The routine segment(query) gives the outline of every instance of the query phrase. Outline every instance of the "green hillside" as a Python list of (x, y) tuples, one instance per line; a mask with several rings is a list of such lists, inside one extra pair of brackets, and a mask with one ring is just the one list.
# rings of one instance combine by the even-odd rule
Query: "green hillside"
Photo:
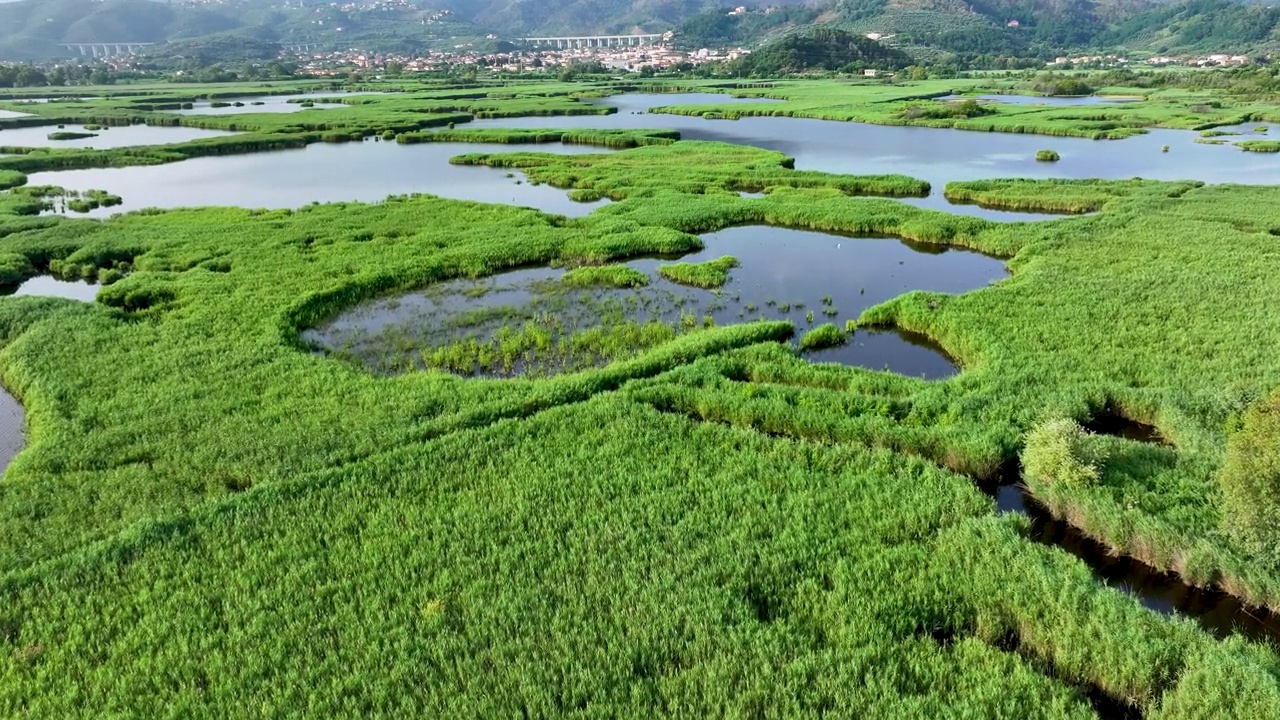
[[(451, 47), (495, 34), (509, 38), (538, 35), (662, 32), (675, 29), (678, 43), (686, 47), (758, 44), (812, 27), (834, 28), (855, 34), (876, 33), (892, 36), (889, 43), (922, 56), (952, 53), (965, 57), (1048, 57), (1076, 50), (1113, 48), (1158, 53), (1197, 52), (1246, 52), (1280, 48), (1280, 10), (1228, 0), (970, 0), (606, 0), (413, 0), (396, 6), (358, 1), (343, 4), (293, 0), (242, 0), (216, 5), (172, 4), (150, 0), (8, 0), (0, 3), (0, 60), (34, 60), (67, 55), (59, 44), (126, 41), (158, 43), (228, 37), (275, 43), (315, 43), (334, 48), (358, 47), (375, 51), (417, 51), (433, 46)], [(748, 12), (728, 15), (728, 9), (744, 2)]]
[(22, 0), (0, 4), (0, 60), (33, 60), (66, 55), (59, 43), (126, 42), (161, 43), (228, 36), (280, 43), (313, 42), (334, 47), (358, 46), (374, 50), (409, 50), (423, 48), (435, 42), (456, 38), (482, 36), (486, 33), (460, 19), (423, 6), (407, 6), (390, 9), (360, 6), (306, 6), (269, 2), (207, 6), (175, 5), (147, 0)]
[(755, 52), (736, 61), (732, 66), (735, 72), (746, 75), (774, 75), (819, 70), (848, 70), (868, 68), (897, 69), (911, 64), (912, 58), (900, 50), (868, 39), (862, 36), (831, 28), (818, 28), (808, 33), (790, 35), (766, 45)]
[(1182, 50), (1213, 52), (1240, 52), (1275, 49), (1280, 47), (1280, 8), (1232, 2), (1228, 0), (1192, 0), (1188, 2), (1160, 8), (1131, 17), (1100, 36), (1098, 42), (1125, 47), (1148, 49), (1157, 52), (1172, 52)]

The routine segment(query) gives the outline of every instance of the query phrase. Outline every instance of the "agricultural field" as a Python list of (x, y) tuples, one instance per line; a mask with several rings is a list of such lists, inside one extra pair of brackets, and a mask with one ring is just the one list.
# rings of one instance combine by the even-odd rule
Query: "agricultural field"
[[(26, 443), (0, 480), (0, 710), (6, 716), (655, 717), (1258, 718), (1280, 716), (1280, 633), (1233, 634), (1194, 616), (1163, 613), (1099, 577), (1090, 561), (1033, 536), (1032, 519), (999, 504), (1009, 489), (1103, 545), (1190, 585), (1226, 591), (1260, 615), (1280, 606), (1275, 453), (1280, 317), (1267, 304), (1280, 290), (1280, 187), (1147, 180), (993, 179), (931, 184), (907, 176), (799, 170), (785, 153), (653, 130), (555, 129), (556, 117), (613, 110), (581, 101), (619, 87), (555, 84), (476, 89), (403, 84), (292, 113), (179, 116), (160, 107), (197, 101), (208, 89), (50, 103), (34, 110), (48, 124), (177, 124), (239, 133), (164, 146), (0, 151), (0, 280), (20, 293), (0, 299), (0, 379), (26, 411)], [(197, 207), (84, 219), (49, 212), (53, 189), (26, 183), (32, 172), (201, 162), (197, 158), (385, 137), (400, 146), (434, 142), (509, 144), (511, 151), (463, 153), (451, 162), (606, 203), (579, 217), (423, 195), (273, 209)], [(1004, 271), (966, 291), (864, 292), (839, 282), (805, 297), (750, 297), (742, 278), (759, 271), (746, 236), (711, 236), (745, 228), (856, 248), (883, 242), (942, 259), (1002, 264)], [(341, 353), (312, 339), (354, 309), (409, 303), (412, 294), (472, 302), (439, 322), (485, 328), (473, 346), (425, 332), (393, 362)], [(604, 321), (578, 333), (565, 319), (579, 295), (631, 303), (666, 283), (742, 313), (672, 322), (577, 308)], [(933, 379), (812, 357), (895, 329), (926, 341), (956, 367)], [(760, 89), (783, 102), (726, 104), (716, 111), (829, 112), (862, 86), (783, 80)], [(549, 302), (522, 316), (499, 308), (497, 277), (530, 271)], [(985, 208), (1069, 215), (1047, 220), (990, 219), (909, 204), (930, 192)], [(47, 276), (99, 283), (94, 302), (22, 294), (26, 281)], [(1171, 99), (1124, 104), (1154, 126), (1181, 127)], [(905, 107), (904, 88), (871, 87), (849, 110)], [(452, 127), (481, 116), (545, 119), (545, 130)], [(931, 80), (908, 89), (917, 96), (992, 91)], [(1093, 111), (1007, 104), (985, 118)], [(1224, 125), (1262, 111), (1239, 105), (1214, 111)], [(537, 151), (553, 141), (589, 146), (581, 155)], [(538, 350), (558, 359), (516, 372)]]

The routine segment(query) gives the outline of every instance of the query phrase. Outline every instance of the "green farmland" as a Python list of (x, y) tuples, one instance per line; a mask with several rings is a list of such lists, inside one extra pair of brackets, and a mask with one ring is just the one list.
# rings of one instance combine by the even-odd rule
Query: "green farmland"
[[(556, 129), (557, 118), (610, 110), (581, 100), (636, 88), (593, 83), (467, 88), (402, 83), (333, 106), (276, 114), (178, 115), (164, 109), (207, 96), (210, 87), (17, 106), (40, 117), (0, 120), (0, 137), (24, 124), (185, 124), (241, 133), (177, 144), (106, 149), (9, 147), (0, 158), (0, 279), (11, 289), (41, 275), (100, 283), (95, 302), (19, 295), (0, 298), (0, 380), (26, 410), (26, 444), (0, 480), (0, 713), (6, 717), (846, 717), (1246, 719), (1280, 717), (1280, 653), (1263, 637), (1225, 636), (1193, 617), (1156, 612), (1061, 548), (1034, 540), (1028, 516), (1000, 511), (987, 489), (1016, 477), (1036, 503), (1115, 553), (1238, 598), (1260, 615), (1279, 606), (1280, 347), (1280, 187), (1131, 179), (978, 179), (935, 186), (907, 175), (836, 174), (804, 169), (780, 151), (678, 136), (655, 118), (653, 130)], [(735, 324), (613, 328), (605, 362), (565, 362), (568, 372), (495, 379), (435, 356), (449, 347), (419, 347), (425, 368), (384, 374), (308, 345), (303, 333), (367, 301), (525, 268), (556, 268), (562, 286), (631, 294), (663, 279), (710, 294), (733, 294), (739, 254), (695, 264), (668, 260), (703, 246), (701, 235), (739, 226), (788, 227), (942, 252), (977, 251), (1005, 262), (1009, 275), (961, 295), (912, 290), (845, 318), (827, 297), (797, 323), (770, 304)], [(423, 195), (286, 208), (192, 207), (87, 219), (46, 213), (53, 190), (26, 184), (35, 172), (177, 164), (371, 137), (400, 142), (502, 142), (512, 151), (458, 154), (452, 164), (608, 202), (579, 217)], [(679, 110), (888, 122), (925, 96), (986, 92), (972, 81), (929, 81), (903, 87), (782, 80), (766, 88), (660, 87), (774, 95), (780, 102)], [(1004, 104), (983, 117), (911, 121), (940, 127), (1101, 136), (1261, 119), (1261, 101), (1224, 102), (1205, 123), (1173, 92), (1132, 104), (1130, 123), (1103, 130), (1080, 109)], [(930, 339), (960, 370), (939, 381), (807, 359), (800, 350), (839, 346), (891, 327)], [(930, 192), (958, 202), (1063, 217), (1011, 222), (911, 204)], [(1085, 430), (1104, 414), (1152, 426), (1161, 443)], [(547, 130), (464, 127), (479, 117), (537, 117)], [(539, 153), (538, 142), (596, 146), (588, 154)], [(652, 277), (621, 263), (637, 257), (662, 262)]]

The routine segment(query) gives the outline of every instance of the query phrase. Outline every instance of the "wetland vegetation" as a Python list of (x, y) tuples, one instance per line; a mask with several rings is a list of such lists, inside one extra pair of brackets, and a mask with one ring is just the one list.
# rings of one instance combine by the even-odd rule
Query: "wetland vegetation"
[[(240, 134), (171, 144), (109, 149), (14, 147), (0, 161), (0, 279), (17, 293), (0, 299), (0, 378), (26, 410), (26, 443), (0, 482), (0, 706), (7, 715), (224, 715), (227, 707), (295, 707), (326, 716), (627, 715), (1087, 718), (1135, 713), (1152, 720), (1280, 716), (1278, 648), (1153, 610), (1070, 554), (1035, 538), (1033, 518), (1000, 508), (983, 490), (1017, 475), (1035, 504), (1109, 550), (1257, 607), (1280, 608), (1274, 532), (1280, 317), (1266, 305), (1280, 290), (1280, 188), (1187, 181), (957, 178), (942, 190), (949, 201), (1075, 217), (1004, 223), (909, 204), (941, 186), (903, 175), (844, 175), (799, 168), (787, 153), (649, 130), (555, 127), (555, 119), (612, 110), (576, 99), (588, 85), (528, 84), (511, 88), (426, 86), (289, 113), (183, 116), (149, 108), (191, 102), (191, 92), (23, 105), (45, 123), (202, 127)], [(275, 209), (216, 207), (138, 211), (103, 220), (43, 214), (49, 179), (28, 173), (202, 162), (191, 158), (308, 147), (332, 133), (406, 154), (434, 141), (491, 143), (452, 162), (604, 204), (579, 217), (421, 195)], [(917, 117), (911, 123), (1105, 137), (1260, 120), (1270, 112), (1243, 97), (1195, 111), (1203, 96), (1173, 89), (1115, 108), (997, 104), (982, 117)], [(904, 105), (983, 88), (931, 81), (906, 87), (790, 81), (738, 91), (780, 98), (774, 103), (727, 103), (716, 111), (901, 122)], [(550, 129), (447, 127), (480, 117), (529, 117)], [(497, 145), (586, 142), (591, 152), (567, 155)], [(37, 284), (50, 275), (94, 292), (77, 300)], [(946, 365), (946, 372), (914, 372), (912, 351)]]

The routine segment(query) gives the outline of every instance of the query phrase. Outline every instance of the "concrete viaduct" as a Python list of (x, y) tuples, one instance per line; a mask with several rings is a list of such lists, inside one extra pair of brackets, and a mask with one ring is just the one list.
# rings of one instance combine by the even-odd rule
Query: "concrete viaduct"
[(154, 43), (134, 42), (107, 42), (105, 43), (73, 43), (61, 44), (60, 46), (70, 51), (78, 51), (79, 56), (84, 57), (91, 56), (95, 58), (101, 58), (135, 53), (140, 48), (149, 46)]
[(662, 40), (664, 36), (660, 34), (641, 34), (633, 35), (594, 36), (570, 37), (537, 37), (523, 38), (524, 42), (535, 47), (549, 47), (553, 45), (556, 49), (575, 48), (581, 48), (630, 47), (656, 43)]

